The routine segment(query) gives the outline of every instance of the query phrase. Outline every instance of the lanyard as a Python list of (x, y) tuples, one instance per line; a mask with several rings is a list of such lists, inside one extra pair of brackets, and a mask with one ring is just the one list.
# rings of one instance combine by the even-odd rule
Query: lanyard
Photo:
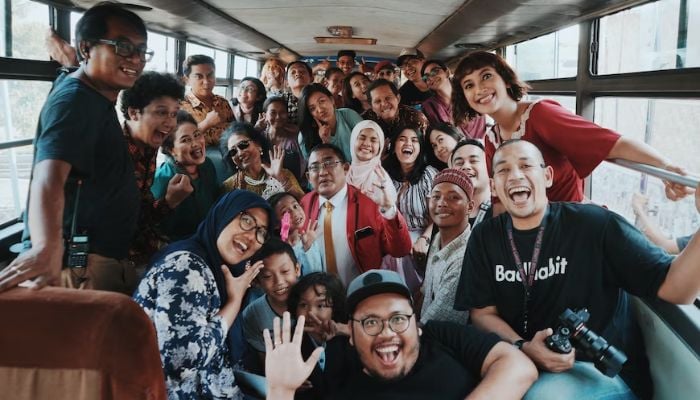
[(542, 245), (543, 237), (545, 229), (545, 220), (544, 218), (538, 230), (529, 269), (526, 274), (525, 269), (514, 241), (513, 232), (512, 221), (509, 217), (507, 220), (507, 232), (509, 241), (513, 255), (524, 289), (524, 301), (523, 324), (523, 333), (527, 335), (528, 327), (528, 304), (530, 299), (530, 295), (537, 269), (537, 263)]
[(473, 224), (475, 226), (481, 222), (482, 222), (486, 214), (491, 206), (491, 202), (490, 200), (486, 200), (479, 205), (479, 210)]

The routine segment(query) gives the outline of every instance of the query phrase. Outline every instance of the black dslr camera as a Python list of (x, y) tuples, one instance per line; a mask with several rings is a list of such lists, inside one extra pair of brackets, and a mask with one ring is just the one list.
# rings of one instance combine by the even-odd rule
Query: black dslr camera
[(559, 317), (560, 323), (553, 334), (544, 340), (548, 348), (557, 353), (566, 354), (572, 351), (572, 344), (586, 356), (593, 360), (595, 367), (604, 374), (609, 377), (615, 377), (620, 371), (623, 364), (627, 361), (627, 357), (624, 353), (608, 343), (604, 338), (598, 335), (584, 325), (590, 316), (586, 308), (575, 311), (567, 308)]

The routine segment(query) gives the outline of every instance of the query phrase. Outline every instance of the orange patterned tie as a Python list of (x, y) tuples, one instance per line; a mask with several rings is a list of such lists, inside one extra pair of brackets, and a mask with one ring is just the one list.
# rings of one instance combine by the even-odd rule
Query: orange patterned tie
[(327, 200), (324, 204), (326, 212), (324, 218), (324, 247), (326, 259), (326, 272), (337, 276), (337, 267), (335, 257), (332, 233), (332, 217), (333, 205)]

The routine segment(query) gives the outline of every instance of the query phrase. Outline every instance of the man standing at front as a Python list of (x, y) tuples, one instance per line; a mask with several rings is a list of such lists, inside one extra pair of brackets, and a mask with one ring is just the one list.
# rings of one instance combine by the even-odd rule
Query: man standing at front
[(70, 286), (116, 291), (131, 294), (136, 284), (135, 268), (126, 259), (138, 216), (140, 196), (135, 182), (134, 169), (114, 107), (119, 91), (132, 86), (153, 54), (146, 46), (147, 32), (142, 20), (135, 14), (115, 4), (103, 4), (89, 9), (76, 25), (76, 46), (83, 64), (75, 73), (59, 77), (41, 112), (35, 142), (35, 154), (27, 214), (32, 247), (15, 259), (9, 267), (0, 273), (0, 291), (30, 278), (39, 287), (58, 283), (64, 254), (64, 241), (79, 236), (81, 241), (86, 237), (90, 247), (86, 268), (65, 269), (63, 283)]
[(332, 144), (320, 144), (311, 151), (308, 162), (308, 178), (314, 190), (302, 198), (302, 205), (309, 221), (318, 221), (319, 232), (318, 237), (322, 244), (325, 271), (338, 275), (345, 286), (361, 272), (381, 267), (383, 257), (388, 254), (394, 257), (402, 257), (410, 253), (412, 245), (405, 220), (384, 190), (384, 202), (379, 206), (353, 186), (347, 184), (345, 175), (349, 167), (341, 150)]
[[(492, 188), (508, 212), (475, 226), (467, 247), (455, 308), (469, 310), (473, 323), (482, 329), (496, 333), (522, 350), (543, 371), (525, 399), (557, 399), (561, 398), (594, 399), (602, 397), (620, 399), (635, 398), (629, 389), (639, 387), (640, 379), (632, 374), (630, 367), (640, 368), (631, 357), (622, 370), (622, 377), (608, 378), (594, 368), (590, 362), (576, 359), (575, 351), (562, 355), (546, 347), (545, 340), (558, 324), (558, 316), (566, 309), (587, 308), (591, 316), (586, 326), (629, 355), (630, 348), (625, 348), (624, 331), (612, 323), (624, 321), (622, 289), (639, 296), (656, 296), (671, 303), (688, 303), (694, 300), (700, 289), (700, 235), (696, 235), (684, 252), (675, 259), (650, 243), (643, 235), (620, 216), (596, 205), (572, 203), (549, 203), (546, 194), (547, 187), (552, 184), (553, 168), (545, 166), (541, 153), (533, 144), (522, 140), (512, 140), (503, 143), (494, 154)], [(696, 191), (696, 205), (700, 210), (700, 194)]]

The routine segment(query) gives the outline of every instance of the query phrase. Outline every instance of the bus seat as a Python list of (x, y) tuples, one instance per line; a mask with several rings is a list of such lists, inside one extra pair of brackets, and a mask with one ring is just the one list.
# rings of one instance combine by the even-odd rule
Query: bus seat
[(24, 288), (16, 288), (0, 294), (0, 386), (0, 399), (26, 400), (33, 399), (146, 399), (166, 399), (166, 390), (155, 330), (151, 322), (138, 305), (125, 295), (103, 291), (79, 290), (49, 287), (36, 291)]

